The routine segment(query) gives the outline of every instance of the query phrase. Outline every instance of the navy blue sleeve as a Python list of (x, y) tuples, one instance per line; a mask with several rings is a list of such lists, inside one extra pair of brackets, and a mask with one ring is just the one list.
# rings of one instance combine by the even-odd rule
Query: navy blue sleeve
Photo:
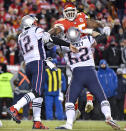
[(65, 46), (69, 47), (70, 45), (70, 43), (63, 40), (57, 37), (53, 36), (51, 36), (51, 39), (54, 40), (49, 42), (52, 42), (57, 45), (64, 46)]

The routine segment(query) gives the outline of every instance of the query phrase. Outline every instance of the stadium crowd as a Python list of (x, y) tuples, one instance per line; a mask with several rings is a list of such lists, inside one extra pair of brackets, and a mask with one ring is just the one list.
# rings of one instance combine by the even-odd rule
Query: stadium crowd
[[(103, 58), (108, 69), (113, 67), (115, 74), (114, 74), (117, 79), (115, 82), (115, 87), (112, 88), (112, 85), (106, 85), (106, 88), (109, 88), (107, 94), (110, 101), (111, 107), (112, 105), (113, 118), (116, 119), (122, 120), (126, 119), (126, 2), (124, 3), (122, 8), (124, 12), (122, 18), (120, 13), (117, 14), (116, 8), (110, 0), (73, 0), (77, 6), (78, 12), (85, 12), (89, 17), (100, 21), (107, 26), (110, 26), (111, 30), (110, 36), (104, 36), (103, 39), (98, 41), (98, 44), (95, 49), (94, 54), (95, 62), (97, 66), (95, 66), (101, 68), (101, 64), (100, 62)], [(62, 13), (63, 7), (66, 1), (64, 0), (9, 0), (11, 1), (5, 0), (0, 0), (0, 66), (1, 74), (6, 72), (6, 65), (19, 65), (23, 60), (17, 42), (17, 37), (21, 30), (20, 26), (20, 21), (23, 15), (30, 14), (35, 15), (38, 19), (38, 25), (47, 31), (51, 28), (56, 20), (63, 17)], [(94, 105), (98, 108), (94, 108), (92, 112), (88, 114), (84, 112), (85, 99), (85, 92), (83, 92), (79, 100), (79, 108), (82, 114), (80, 119), (104, 119), (100, 112), (97, 103), (94, 98)], [(63, 70), (65, 70), (65, 66), (66, 64), (64, 58), (62, 54), (58, 54), (56, 50), (56, 46), (51, 49), (52, 50), (47, 50), (47, 57), (51, 57), (57, 61), (57, 65), (62, 66)], [(109, 71), (103, 69), (103, 72), (99, 69), (97, 70), (99, 74), (100, 70), (102, 75), (111, 75)], [(2, 101), (2, 95), (0, 95), (0, 106), (6, 107), (4, 102), (1, 106)], [(96, 31), (102, 33), (102, 29), (97, 27)], [(107, 81), (111, 83), (108, 79), (104, 79)], [(117, 110), (114, 110), (116, 106)], [(0, 110), (0, 113), (2, 113), (2, 110)], [(0, 115), (1, 118), (4, 117)], [(44, 112), (44, 109), (41, 111)]]

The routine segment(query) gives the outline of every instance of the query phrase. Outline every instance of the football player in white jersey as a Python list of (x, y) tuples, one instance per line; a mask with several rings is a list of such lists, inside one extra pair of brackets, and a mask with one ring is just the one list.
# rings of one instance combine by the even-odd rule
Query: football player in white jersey
[[(97, 39), (98, 39), (102, 39), (100, 35), (100, 38), (98, 37), (99, 33), (95, 31), (92, 31), (94, 30), (90, 28), (93, 28), (102, 27), (103, 24), (101, 24), (98, 22), (97, 22), (94, 20), (89, 19), (89, 17), (85, 14), (83, 13), (85, 12), (78, 13), (76, 8), (74, 4), (70, 2), (70, 4), (68, 1), (64, 7), (63, 13), (64, 17), (65, 18), (61, 18), (55, 21), (54, 27), (49, 30), (49, 33), (58, 35), (57, 34), (61, 33), (61, 35), (66, 33), (70, 27), (75, 27), (79, 29), (81, 31), (82, 35), (89, 34), (90, 34), (94, 37), (98, 36), (97, 37)], [(93, 108), (93, 105), (92, 100), (88, 100), (87, 98), (87, 102), (85, 107), (86, 111), (90, 112)], [(106, 34), (110, 34), (110, 27), (104, 27), (103, 30), (104, 33)], [(87, 92), (87, 94), (89, 93), (91, 92)], [(87, 108), (90, 107), (92, 108)]]
[(41, 122), (41, 115), (40, 117), (41, 111), (42, 99), (44, 87), (43, 85), (44, 83), (44, 68), (46, 56), (44, 46), (44, 44), (50, 41), (56, 44), (58, 44), (70, 47), (70, 48), (73, 52), (77, 52), (77, 50), (74, 46), (69, 43), (62, 40), (56, 37), (52, 36), (50, 36), (50, 34), (46, 32), (44, 32), (42, 28), (35, 26), (37, 18), (31, 15), (27, 15), (22, 18), (21, 23), (22, 32), (19, 36), (18, 39), (18, 43), (25, 61), (26, 65), (26, 74), (28, 78), (30, 81), (32, 91), (24, 95), (16, 104), (12, 106), (8, 109), (8, 113), (12, 116), (13, 120), (19, 123), (21, 122), (19, 116), (18, 117), (18, 112), (20, 109), (21, 108), (31, 101), (34, 103), (32, 103), (33, 109), (33, 119), (34, 123), (33, 125), (33, 129), (48, 129), (48, 127), (45, 127)]
[[(88, 35), (81, 37), (80, 37), (78, 29), (71, 27), (68, 31), (68, 39), (72, 41), (70, 42), (73, 42), (73, 45), (75, 45), (79, 51), (79, 52), (75, 54), (68, 50), (67, 55), (68, 61), (69, 59), (69, 64), (72, 70), (72, 79), (69, 87), (67, 91), (66, 97), (66, 101), (65, 106), (67, 119), (66, 124), (56, 128), (57, 129), (72, 129), (75, 115), (75, 110), (74, 105), (78, 97), (82, 91), (85, 86), (96, 98), (101, 104), (101, 110), (105, 117), (105, 122), (111, 126), (115, 129), (120, 129), (120, 128), (113, 120), (111, 116), (111, 112), (110, 105), (108, 101), (100, 83), (98, 79), (97, 74), (95, 69), (95, 65), (93, 55), (93, 47), (97, 44), (95, 40), (92, 36)], [(72, 35), (75, 34), (75, 36)]]

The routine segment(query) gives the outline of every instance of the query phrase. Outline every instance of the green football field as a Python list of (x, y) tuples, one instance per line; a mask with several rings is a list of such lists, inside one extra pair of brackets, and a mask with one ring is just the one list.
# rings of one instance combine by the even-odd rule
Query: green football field
[[(104, 121), (76, 121), (76, 122), (73, 127), (73, 130), (78, 131), (113, 131), (113, 130), (110, 126), (106, 125)], [(16, 124), (14, 121), (10, 120), (4, 120), (2, 121), (3, 125), (0, 129), (0, 131), (33, 131), (32, 128), (32, 121), (22, 121), (22, 123), (20, 124)], [(61, 125), (65, 123), (65, 121), (43, 121), (43, 123), (51, 129), (48, 130), (53, 131), (55, 130), (56, 131), (55, 128), (56, 127)], [(120, 125), (121, 129), (122, 130), (123, 130), (125, 125), (126, 125), (126, 121), (119, 121), (118, 124)], [(38, 128), (37, 131), (39, 131)], [(57, 130), (60, 131), (62, 130)]]

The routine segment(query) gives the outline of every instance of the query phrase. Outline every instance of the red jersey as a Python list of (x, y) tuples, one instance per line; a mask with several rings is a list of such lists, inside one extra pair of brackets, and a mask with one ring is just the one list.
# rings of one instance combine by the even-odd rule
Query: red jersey
[(54, 24), (55, 28), (56, 26), (60, 26), (63, 31), (66, 32), (67, 32), (70, 27), (76, 27), (80, 30), (82, 30), (86, 28), (87, 26), (87, 21), (86, 20), (87, 16), (82, 12), (80, 13), (78, 13), (77, 16), (74, 21), (70, 21), (64, 18), (62, 18), (56, 21)]

